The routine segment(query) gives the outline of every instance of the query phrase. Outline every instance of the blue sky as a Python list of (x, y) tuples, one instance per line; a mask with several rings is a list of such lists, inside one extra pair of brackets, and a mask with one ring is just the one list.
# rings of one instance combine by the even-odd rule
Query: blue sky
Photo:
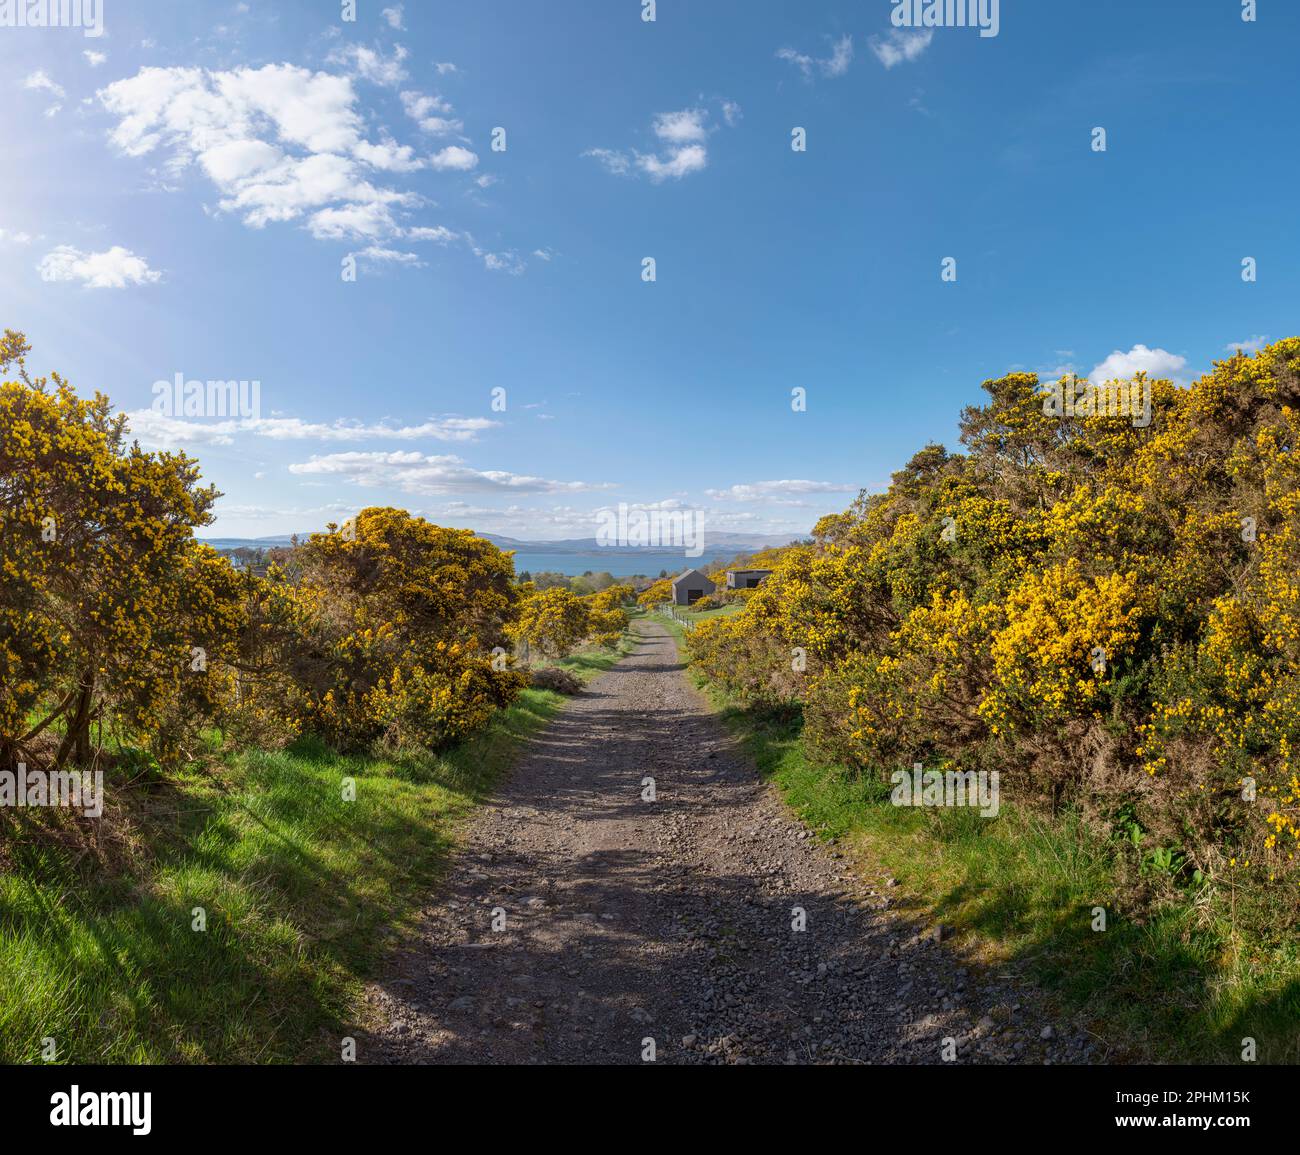
[[(237, 4), (104, 0), (104, 32), (0, 27), (6, 176), (0, 200), (0, 324), (28, 332), (36, 366), (109, 393), (145, 444), (189, 450), (224, 494), (214, 534), (255, 537), (317, 528), (369, 504), (400, 504), (439, 522), (535, 539), (594, 536), (597, 510), (621, 502), (702, 510), (712, 532), (797, 533), (886, 479), (929, 439), (954, 444), (960, 407), (981, 400), (980, 382), (1013, 369), (1110, 374), (1145, 368), (1189, 381), (1236, 344), (1294, 335), (1300, 275), (1297, 223), (1300, 5), (1262, 0), (1256, 22), (1243, 22), (1239, 0), (1060, 3), (1002, 0), (996, 38), (966, 28), (896, 31), (889, 1), (660, 0), (654, 23), (642, 21), (640, 0), (357, 1), (355, 22), (342, 21), (338, 0)], [(158, 417), (151, 386), (175, 377), (261, 381), (259, 420)], [(793, 128), (807, 129), (807, 152), (791, 151)], [(943, 258), (957, 259), (956, 283), (940, 279)], [(1258, 260), (1258, 281), (1242, 281), (1243, 258)], [(807, 411), (791, 410), (793, 387), (807, 389)], [(642, 281), (643, 258), (655, 258), (657, 281)], [(1107, 129), (1107, 151), (1092, 151), (1096, 126)], [(359, 264), (355, 282), (340, 275), (349, 253)]]

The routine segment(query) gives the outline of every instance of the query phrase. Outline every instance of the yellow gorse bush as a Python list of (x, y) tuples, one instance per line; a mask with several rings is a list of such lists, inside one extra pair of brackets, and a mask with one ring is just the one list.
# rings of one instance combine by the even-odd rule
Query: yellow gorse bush
[(1004, 793), (1028, 805), (1076, 804), (1101, 827), (1140, 828), (1206, 874), (1227, 866), (1294, 886), (1300, 837), (1300, 781), (1293, 757), (1300, 734), (1300, 338), (1220, 363), (1191, 386), (1149, 381), (1153, 421), (1142, 427), (1122, 415), (1061, 417), (1043, 407), (1044, 383), (1021, 372), (984, 384), (990, 401), (962, 413), (963, 454), (928, 445), (894, 476), (887, 493), (862, 495), (847, 511), (821, 520), (812, 545), (783, 550), (772, 575), (739, 615), (699, 627), (688, 639), (694, 662), (708, 676), (749, 702), (798, 702), (805, 716), (805, 739), (818, 753), (872, 774), (915, 762), (1001, 770)]
[(526, 644), (536, 655), (554, 659), (566, 656), (592, 632), (591, 602), (565, 589), (554, 587), (539, 591), (525, 587), (525, 592), (515, 620), (509, 628), (510, 637), (516, 642)]
[(83, 400), (60, 378), (32, 379), (25, 368), (29, 347), (21, 334), (7, 331), (0, 343), (0, 372), (16, 376), (0, 388), (0, 764), (86, 764), (103, 735), (147, 750), (164, 763), (185, 755), (205, 725), (266, 743), (286, 742), (310, 728), (345, 750), (380, 741), (438, 747), (469, 735), (518, 694), (526, 681), (507, 658), (507, 631), (519, 603), (511, 557), (467, 531), (441, 529), (398, 509), (367, 509), (345, 528), (332, 526), (291, 553), (291, 567), (272, 565), (264, 577), (241, 571), (194, 539), (194, 530), (210, 524), (217, 491), (201, 485), (198, 463), (183, 454), (146, 452), (130, 441), (126, 421), (101, 394)]

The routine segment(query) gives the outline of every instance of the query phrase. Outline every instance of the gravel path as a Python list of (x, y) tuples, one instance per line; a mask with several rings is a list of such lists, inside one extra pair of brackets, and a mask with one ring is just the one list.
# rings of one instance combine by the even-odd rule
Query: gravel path
[[(643, 619), (636, 651), (594, 682), (530, 745), (494, 801), (471, 820), (465, 843), (414, 944), (403, 949), (386, 980), (368, 992), (378, 1032), (360, 1037), (359, 1060), (374, 1063), (640, 1063), (652, 1038), (659, 1063), (930, 1063), (954, 1061), (1002, 1063), (1098, 1061), (1086, 1036), (1049, 1027), (1039, 1000), (1009, 976), (992, 977), (965, 966), (933, 932), (891, 908), (890, 889), (855, 876), (836, 850), (810, 836), (758, 774), (684, 674), (673, 640), (659, 624)], [(656, 801), (642, 800), (646, 777), (654, 778)], [(792, 929), (797, 907), (806, 914), (806, 930)]]

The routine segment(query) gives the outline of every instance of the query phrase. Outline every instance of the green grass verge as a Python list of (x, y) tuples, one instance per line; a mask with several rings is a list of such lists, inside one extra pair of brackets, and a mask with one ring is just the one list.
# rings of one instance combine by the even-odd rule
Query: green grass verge
[[(44, 1039), (53, 1039), (59, 1063), (250, 1063), (334, 1060), (356, 1010), (363, 983), (420, 909), (454, 845), (457, 822), (489, 793), (525, 741), (563, 709), (564, 697), (530, 688), (476, 737), (446, 754), (390, 758), (339, 756), (308, 740), (281, 752), (246, 752), (122, 790), (130, 799), (111, 832), (116, 869), (94, 865), (81, 840), (61, 842), (9, 812), (0, 816), (0, 1064), (41, 1062)], [(627, 637), (617, 651), (582, 652), (562, 664), (586, 681), (614, 665), (635, 643)], [(343, 779), (355, 779), (356, 801), (343, 802)], [(205, 911), (206, 930), (193, 930), (196, 907)]]
[(680, 649), (684, 644), (687, 633), (687, 625), (705, 621), (717, 617), (731, 616), (742, 611), (743, 606), (738, 602), (699, 612), (678, 606), (676, 618), (666, 612), (658, 610), (644, 612), (643, 616), (649, 617), (663, 626), (674, 636)]
[[(1241, 1063), (1244, 1038), (1256, 1040), (1258, 1062), (1300, 1063), (1300, 947), (1292, 938), (1239, 924), (1231, 892), (1209, 888), (1180, 895), (1156, 908), (1129, 915), (1122, 908), (1117, 847), (1095, 836), (1070, 814), (1052, 820), (1004, 807), (996, 821), (982, 820), (973, 810), (903, 809), (890, 804), (888, 784), (811, 761), (803, 747), (799, 713), (743, 709), (706, 685), (720, 715), (801, 820), (824, 839), (836, 839), (861, 866), (872, 866), (897, 880), (901, 910), (928, 925), (941, 921), (956, 930), (955, 946), (974, 961), (997, 967), (1018, 963), (1067, 1010), (1080, 1014), (1099, 1040), (1098, 1057), (1112, 1061)], [(1094, 907), (1107, 909), (1106, 931), (1093, 930)]]

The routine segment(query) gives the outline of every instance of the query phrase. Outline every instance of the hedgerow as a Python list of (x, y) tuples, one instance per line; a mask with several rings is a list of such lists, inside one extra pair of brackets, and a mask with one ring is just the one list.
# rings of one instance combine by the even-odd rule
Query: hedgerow
[(1017, 373), (984, 384), (989, 401), (962, 413), (960, 454), (932, 444), (914, 456), (883, 494), (861, 495), (846, 512), (821, 520), (810, 544), (786, 550), (740, 614), (701, 623), (687, 641), (697, 669), (743, 702), (799, 704), (809, 750), (863, 774), (885, 774), (914, 763), (1001, 772), (1003, 797), (1035, 808), (1075, 807), (1102, 831), (1129, 830), (1192, 876), (1244, 878), (1261, 887), (1296, 886), (1300, 829), (1300, 455), (1300, 338), (1220, 363), (1191, 386), (1149, 382), (1153, 419), (1147, 426), (1126, 417), (1050, 413), (1036, 375)]
[(0, 345), (0, 372), (16, 372), (0, 389), (0, 766), (90, 765), (108, 743), (144, 750), (162, 764), (192, 752), (202, 728), (217, 726), (237, 739), (275, 746), (311, 730), (342, 751), (360, 750), (377, 743), (443, 748), (484, 727), (493, 711), (511, 702), (528, 682), (509, 657), (507, 629), (516, 618), (519, 598), (511, 557), (468, 531), (442, 529), (398, 509), (366, 509), (345, 526), (331, 526), (293, 551), (291, 567), (271, 566), (263, 577), (236, 568), (193, 536), (211, 521), (217, 491), (201, 485), (198, 462), (182, 453), (149, 453), (130, 441), (127, 424), (101, 393), (84, 400), (60, 377), (32, 379), (25, 367), (30, 348), (21, 334), (7, 330)]

